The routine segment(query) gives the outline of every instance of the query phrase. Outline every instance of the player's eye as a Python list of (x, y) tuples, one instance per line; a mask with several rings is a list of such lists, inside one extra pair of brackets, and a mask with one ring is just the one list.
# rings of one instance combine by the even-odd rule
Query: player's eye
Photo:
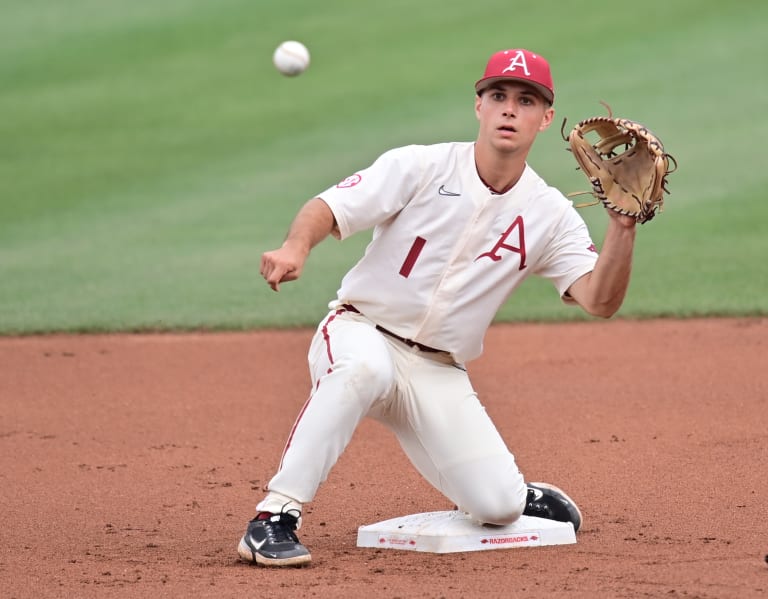
[(491, 96), (493, 100), (498, 101), (503, 101), (506, 97), (504, 93), (500, 92), (493, 92)]

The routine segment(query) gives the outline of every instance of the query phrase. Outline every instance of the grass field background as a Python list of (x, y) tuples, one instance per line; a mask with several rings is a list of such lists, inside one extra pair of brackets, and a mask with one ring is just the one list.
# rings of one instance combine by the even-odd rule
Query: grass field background
[[(623, 1), (604, 6), (585, 0), (538, 4), (480, 0), (471, 3), (274, 0), (159, 0), (150, 4), (97, 0), (3, 0), (0, 33), (0, 333), (206, 328), (229, 329), (311, 325), (323, 314), (345, 271), (359, 256), (370, 236), (363, 233), (343, 243), (327, 240), (311, 256), (302, 279), (273, 293), (258, 275), (261, 252), (279, 246), (293, 215), (304, 201), (398, 145), (474, 139), (473, 86), (491, 52), (508, 47), (529, 47), (550, 59), (555, 77), (557, 124), (538, 139), (529, 162), (548, 181), (565, 192), (586, 189), (560, 136), (559, 125), (604, 112), (598, 101), (609, 101), (615, 113), (642, 121), (658, 133), (679, 164), (663, 214), (639, 229), (633, 278), (622, 317), (768, 314), (767, 168), (760, 148), (768, 134), (765, 112), (768, 82), (767, 4), (761, 1)], [(548, 283), (531, 279), (498, 315), (501, 320), (585, 318), (579, 310), (562, 306)], [(284, 39), (301, 39), (312, 51), (311, 68), (299, 78), (280, 77), (271, 64), (272, 50)], [(596, 206), (583, 212), (599, 246), (607, 216)]]

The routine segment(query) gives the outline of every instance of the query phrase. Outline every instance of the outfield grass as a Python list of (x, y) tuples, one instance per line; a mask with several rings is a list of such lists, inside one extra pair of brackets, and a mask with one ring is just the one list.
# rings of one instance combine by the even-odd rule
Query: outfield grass
[[(588, 1), (521, 6), (494, 0), (454, 4), (429, 0), (380, 3), (353, 1), (160, 0), (151, 4), (87, 0), (4, 0), (0, 25), (0, 299), (0, 333), (188, 328), (231, 329), (313, 324), (324, 311), (343, 274), (361, 253), (369, 236), (362, 234), (342, 243), (327, 241), (314, 251), (302, 279), (273, 294), (258, 275), (260, 253), (280, 244), (293, 214), (305, 200), (396, 145), (475, 138), (472, 86), (490, 53), (503, 47), (526, 46), (544, 53), (552, 63), (557, 91), (557, 125), (539, 139), (530, 159), (536, 171), (565, 192), (585, 188), (558, 130), (562, 116), (572, 121), (603, 111), (598, 100), (610, 101), (615, 112), (644, 122), (658, 133), (679, 163), (663, 215), (640, 228), (633, 279), (623, 317), (768, 314), (765, 234), (768, 176), (757, 145), (768, 136), (763, 110), (768, 84), (764, 62), (768, 49), (763, 30), (768, 6), (759, 0), (731, 3), (687, 0), (613, 3), (609, 10)], [(548, 284), (530, 280), (500, 313), (500, 319), (583, 319), (579, 310), (562, 306)], [(312, 67), (299, 78), (282, 78), (271, 66), (271, 51), (283, 39), (302, 39), (312, 51)], [(606, 217), (598, 207), (583, 211), (599, 246)]]

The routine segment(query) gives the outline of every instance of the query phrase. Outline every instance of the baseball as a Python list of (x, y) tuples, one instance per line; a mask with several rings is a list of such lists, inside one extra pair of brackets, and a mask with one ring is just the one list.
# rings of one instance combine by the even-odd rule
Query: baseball
[(285, 41), (278, 46), (273, 55), (273, 62), (278, 71), (286, 76), (297, 76), (306, 70), (310, 62), (310, 55), (308, 50), (305, 45), (297, 41)]

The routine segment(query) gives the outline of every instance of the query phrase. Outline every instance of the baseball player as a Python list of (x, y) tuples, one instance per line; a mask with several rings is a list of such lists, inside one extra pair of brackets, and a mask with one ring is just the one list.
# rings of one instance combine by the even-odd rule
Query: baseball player
[(569, 200), (542, 180), (525, 161), (537, 135), (552, 124), (554, 90), (548, 61), (525, 49), (509, 49), (492, 54), (482, 77), (475, 83), (475, 113), (480, 127), (475, 141), (401, 147), (385, 152), (372, 165), (348, 177), (307, 202), (297, 214), (281, 247), (262, 255), (260, 273), (275, 292), (281, 283), (298, 279), (311, 249), (330, 235), (342, 240), (373, 227), (373, 238), (361, 259), (344, 277), (329, 312), (320, 323), (307, 354), (313, 388), (289, 435), (281, 461), (237, 549), (243, 560), (271, 566), (301, 565), (311, 562), (310, 552), (296, 538), (304, 505), (313, 499), (364, 417), (375, 418), (392, 430), (411, 462), (424, 478), (479, 524), (508, 525), (524, 514), (568, 522), (578, 531), (583, 518), (575, 502), (554, 485), (526, 482), (513, 456), (479, 400), (464, 365), (481, 354), (484, 335), (501, 305), (530, 274), (550, 279), (561, 298), (595, 316), (609, 318), (619, 309), (628, 286), (635, 234), (635, 220), (610, 211), (604, 243), (599, 257), (586, 225)]

